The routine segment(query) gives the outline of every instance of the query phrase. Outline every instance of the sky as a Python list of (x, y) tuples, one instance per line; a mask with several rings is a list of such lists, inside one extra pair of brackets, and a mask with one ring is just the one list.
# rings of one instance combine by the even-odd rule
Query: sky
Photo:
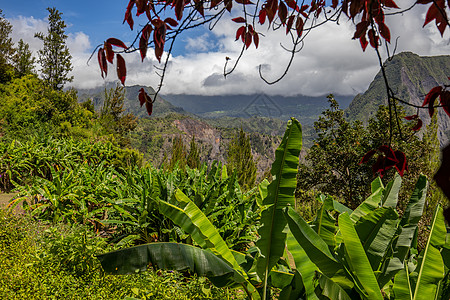
[[(298, 95), (319, 96), (331, 93), (338, 95), (354, 95), (365, 91), (379, 70), (378, 59), (374, 50), (369, 47), (363, 53), (358, 41), (352, 39), (355, 28), (353, 23), (342, 18), (338, 25), (334, 23), (328, 23), (315, 29), (306, 37), (304, 47), (296, 56), (287, 75), (278, 84), (268, 85), (260, 79), (258, 69), (261, 64), (264, 77), (270, 81), (279, 77), (284, 71), (289, 59), (289, 54), (280, 45), (289, 47), (289, 43), (283, 29), (274, 32), (268, 31), (265, 25), (256, 29), (265, 36), (260, 38), (260, 44), (257, 50), (253, 45), (247, 50), (232, 74), (224, 78), (223, 71), (226, 57), (231, 57), (230, 64), (238, 57), (242, 45), (240, 41), (235, 41), (235, 32), (240, 25), (230, 21), (228, 16), (211, 31), (206, 28), (198, 28), (181, 35), (177, 41), (171, 57), (161, 93), (166, 94), (218, 95), (237, 94), (258, 94), (294, 96)], [(137, 31), (131, 31), (127, 24), (122, 23), (128, 1), (97, 0), (93, 1), (80, 0), (76, 1), (60, 0), (32, 0), (11, 1), (1, 0), (0, 6), (6, 18), (13, 26), (12, 38), (15, 43), (21, 38), (29, 44), (35, 56), (43, 44), (34, 37), (35, 32), (47, 32), (47, 7), (55, 7), (62, 13), (62, 17), (66, 24), (67, 43), (72, 57), (74, 81), (70, 85), (76, 88), (92, 88), (100, 86), (109, 81), (117, 81), (113, 66), (109, 64), (109, 73), (106, 80), (102, 79), (95, 54), (88, 65), (88, 60), (96, 46), (112, 36), (130, 45)], [(420, 5), (401, 15), (386, 18), (386, 23), (390, 28), (393, 42), (398, 37), (397, 52), (410, 51), (425, 56), (450, 54), (450, 29), (442, 38), (433, 23), (422, 28), (427, 6)], [(127, 65), (127, 74), (126, 85), (143, 85), (156, 87), (160, 81), (156, 72), (159, 65), (150, 48), (147, 57), (142, 63), (138, 52), (124, 55)], [(137, 29), (143, 25), (146, 19), (144, 15), (135, 19)], [(415, 1), (407, 0), (395, 1), (404, 8)], [(387, 58), (387, 53), (383, 50), (383, 59)], [(237, 12), (230, 17), (236, 16)]]

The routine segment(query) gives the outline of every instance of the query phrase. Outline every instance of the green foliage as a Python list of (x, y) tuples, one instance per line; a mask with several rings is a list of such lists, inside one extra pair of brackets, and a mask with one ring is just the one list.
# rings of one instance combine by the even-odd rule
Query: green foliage
[(36, 33), (34, 36), (43, 42), (43, 49), (39, 50), (38, 55), (38, 61), (42, 68), (41, 75), (45, 82), (54, 90), (62, 90), (66, 82), (71, 82), (74, 77), (67, 74), (73, 69), (71, 61), (72, 57), (66, 44), (67, 36), (65, 33), (66, 24), (61, 17), (62, 13), (55, 8), (47, 8), (49, 14), (48, 19), (49, 25), (47, 34), (41, 33)]
[(12, 63), (14, 67), (16, 77), (22, 77), (26, 75), (33, 74), (34, 72), (34, 67), (35, 59), (32, 55), (32, 53), (29, 49), (29, 45), (20, 39), (18, 43), (18, 46), (14, 55), (12, 59)]
[[(0, 190), (8, 191), (18, 185), (26, 185), (33, 181), (37, 184), (52, 184), (53, 181), (59, 180), (72, 170), (82, 170), (95, 171), (98, 165), (97, 175), (100, 171), (109, 170), (111, 167), (116, 170), (121, 172), (129, 167), (142, 165), (142, 155), (135, 150), (127, 149), (121, 149), (110, 142), (92, 142), (88, 140), (77, 141), (71, 138), (65, 139), (57, 139), (49, 137), (41, 141), (33, 139), (23, 142), (14, 140), (9, 143), (4, 142), (0, 142)], [(84, 180), (85, 186), (91, 183)]]
[(55, 226), (45, 229), (41, 238), (39, 247), (42, 249), (37, 255), (36, 260), (36, 267), (41, 268), (44, 266), (65, 271), (78, 276), (85, 276), (98, 271), (100, 266), (96, 257), (100, 253), (108, 251), (110, 249), (107, 245), (105, 239), (99, 237), (86, 227), (78, 225), (72, 225), (56, 224)]
[[(330, 109), (326, 110), (315, 124), (315, 129), (318, 134), (315, 144), (311, 147), (299, 168), (297, 194), (299, 198), (303, 191), (314, 190), (332, 195), (350, 207), (355, 208), (370, 194), (369, 185), (374, 176), (371, 166), (377, 158), (373, 158), (368, 163), (359, 165), (359, 162), (365, 153), (382, 145), (390, 145), (393, 149), (402, 151), (407, 155), (408, 169), (404, 178), (404, 191), (400, 193), (399, 209), (404, 211), (409, 192), (413, 189), (416, 179), (421, 173), (430, 177), (434, 174), (439, 156), (439, 144), (436, 134), (436, 122), (430, 125), (421, 139), (411, 133), (412, 123), (404, 120), (405, 112), (401, 107), (397, 107), (397, 119), (400, 126), (400, 132), (394, 119), (391, 133), (388, 107), (380, 106), (374, 117), (370, 119), (366, 128), (360, 121), (349, 122), (344, 117), (344, 113), (339, 107), (332, 95), (328, 96), (330, 104)], [(437, 191), (434, 187), (429, 193), (430, 198), (436, 197), (429, 211), (433, 211), (436, 204), (444, 201), (442, 197), (437, 195)], [(393, 179), (395, 173), (392, 169), (383, 179), (385, 183)], [(308, 198), (303, 197), (301, 202)]]
[(237, 173), (239, 183), (244, 190), (248, 189), (254, 185), (256, 178), (256, 165), (253, 156), (249, 137), (245, 133), (241, 127), (239, 133), (233, 138), (228, 146), (227, 157), (227, 164), (229, 169)]
[[(179, 299), (183, 300), (194, 299), (244, 299), (243, 295), (216, 288), (204, 278), (198, 278), (194, 276), (187, 278), (178, 272), (149, 272), (138, 274), (119, 276), (105, 275), (98, 268), (98, 260), (93, 260), (92, 255), (101, 253), (110, 249), (100, 238), (89, 232), (85, 228), (77, 226), (73, 227), (61, 225), (50, 227), (25, 216), (14, 216), (0, 209), (0, 299), (123, 299), (127, 297), (132, 297), (142, 299)], [(87, 268), (91, 262), (95, 268)]]

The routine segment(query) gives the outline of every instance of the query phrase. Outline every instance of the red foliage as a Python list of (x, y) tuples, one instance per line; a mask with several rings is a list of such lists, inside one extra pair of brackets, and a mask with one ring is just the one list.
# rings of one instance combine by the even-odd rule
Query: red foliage
[(138, 98), (139, 98), (141, 108), (144, 104), (146, 105), (146, 109), (148, 113), (149, 117), (152, 113), (153, 103), (148, 95), (145, 91), (143, 87), (139, 90), (139, 94)]
[(359, 164), (366, 163), (378, 152), (379, 154), (376, 162), (372, 166), (372, 170), (374, 174), (378, 173), (380, 177), (383, 177), (386, 171), (387, 171), (394, 166), (402, 177), (407, 169), (407, 162), (405, 154), (402, 152), (397, 150), (395, 151), (388, 146), (384, 145), (375, 150), (371, 150), (364, 155)]
[(430, 117), (432, 117), (434, 113), (434, 103), (439, 96), (440, 104), (448, 116), (450, 116), (450, 91), (447, 90), (441, 86), (436, 86), (431, 89), (426, 96), (422, 105), (422, 107), (428, 106), (429, 113)]
[(125, 61), (121, 55), (119, 54), (117, 54), (117, 75), (122, 84), (123, 85), (124, 85), (126, 77), (126, 68)]

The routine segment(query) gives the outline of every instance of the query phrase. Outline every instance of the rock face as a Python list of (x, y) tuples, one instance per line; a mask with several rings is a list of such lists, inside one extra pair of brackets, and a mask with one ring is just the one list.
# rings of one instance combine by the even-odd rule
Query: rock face
[[(397, 97), (414, 105), (422, 106), (424, 97), (433, 86), (449, 84), (450, 68), (450, 56), (422, 57), (410, 52), (403, 52), (393, 57), (392, 61), (385, 61), (385, 67), (386, 73), (390, 86), (395, 93)], [(380, 71), (375, 78), (365, 93), (357, 95), (346, 110), (347, 117), (351, 120), (357, 119), (367, 121), (368, 117), (373, 116), (376, 112), (379, 105), (383, 104), (387, 104), (387, 95), (383, 77)], [(439, 118), (438, 136), (442, 147), (450, 141), (450, 116), (446, 115), (442, 108), (437, 109)], [(428, 124), (430, 120), (427, 109), (420, 109), (419, 114), (420, 118), (424, 121), (424, 124)], [(414, 115), (415, 110), (407, 106), (407, 111)]]

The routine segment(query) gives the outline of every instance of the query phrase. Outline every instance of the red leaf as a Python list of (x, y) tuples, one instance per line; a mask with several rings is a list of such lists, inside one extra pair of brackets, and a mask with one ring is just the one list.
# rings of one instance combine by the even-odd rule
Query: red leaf
[(148, 45), (148, 39), (142, 33), (142, 35), (139, 42), (139, 48), (141, 59), (142, 62), (146, 56)]
[(131, 11), (135, 3), (135, 0), (130, 0), (128, 5), (126, 11), (123, 23), (127, 22), (131, 30), (133, 30), (134, 21), (133, 20), (132, 16)]
[(299, 11), (301, 10), (299, 8), (296, 1), (294, 0), (285, 0), (285, 2), (287, 5), (289, 7), (294, 10), (298, 12)]
[(373, 48), (377, 48), (378, 46), (378, 39), (379, 39), (374, 30), (372, 29), (371, 28), (368, 32), (368, 35), (370, 44)]
[(400, 176), (403, 177), (404, 173), (404, 172), (407, 168), (407, 164), (406, 155), (402, 152), (397, 150), (396, 152), (395, 150), (395, 157), (396, 157), (398, 161), (399, 162), (395, 164), (395, 168), (396, 168)]
[(143, 37), (148, 40), (150, 37), (152, 30), (153, 32), (153, 28), (150, 24), (146, 24), (148, 25), (145, 25), (142, 31), (142, 37)]
[(147, 1), (143, 0), (136, 0), (137, 13), (136, 15), (138, 16), (145, 12), (147, 7)]
[(287, 33), (291, 30), (295, 17), (295, 16), (291, 15), (288, 19), (286, 30), (286, 34), (289, 34)]
[(368, 42), (365, 36), (361, 36), (359, 40), (360, 40), (361, 48), (362, 46), (363, 51), (365, 51), (368, 45)]
[(443, 107), (444, 110), (449, 117), (450, 117), (450, 91), (446, 90), (444, 91), (442, 91), (440, 95), (440, 102)]
[(384, 174), (384, 162), (385, 160), (383, 156), (378, 156), (376, 163), (372, 165), (372, 170), (373, 174), (379, 173), (379, 176), (382, 178)]
[(391, 37), (389, 28), (387, 27), (385, 23), (382, 23), (378, 24), (380, 34), (386, 41), (390, 43), (390, 39)]
[(407, 116), (403, 117), (407, 120), (413, 120), (418, 118), (418, 117), (417, 113), (416, 115)]
[(177, 20), (181, 20), (183, 15), (184, 5), (184, 0), (175, 0), (175, 13)]
[(151, 116), (153, 107), (153, 103), (152, 101), (148, 101), (144, 104), (146, 104), (146, 109), (147, 111), (149, 116)]
[(278, 11), (278, 15), (282, 24), (285, 24), (288, 13), (286, 5), (282, 2), (280, 2)]
[(146, 101), (150, 100), (151, 102), (150, 98), (145, 91), (144, 88), (140, 88), (138, 98), (140, 103), (141, 108), (146, 102)]
[(246, 30), (245, 26), (242, 26), (237, 30), (236, 35), (236, 40), (239, 40), (237, 39), (242, 38), (244, 41), (244, 38), (245, 28)]
[(238, 18), (234, 18), (231, 20), (237, 23), (246, 23), (246, 20), (242, 17), (236, 17)]
[(421, 128), (423, 124), (422, 120), (420, 119), (418, 119), (417, 124), (411, 129), (414, 131), (419, 131)]
[(233, 1), (231, 0), (224, 0), (224, 4), (226, 9), (230, 12), (231, 12), (232, 8)]
[(425, 22), (424, 21), (423, 27), (427, 25), (430, 22), (435, 19), (437, 15), (439, 12), (437, 8), (433, 3), (429, 8), (426, 15)]
[(248, 49), (251, 44), (252, 40), (252, 34), (249, 32), (247, 32), (245, 36), (245, 45), (247, 49)]
[(397, 8), (397, 9), (399, 8), (393, 0), (384, 0), (383, 2), (382, 0), (382, 4), (386, 7), (393, 8)]
[(215, 7), (223, 1), (221, 0), (211, 0), (211, 4), (210, 7), (211, 9)]
[(117, 73), (118, 77), (122, 84), (123, 85), (124, 85), (126, 77), (126, 68), (125, 61), (121, 55), (119, 54), (117, 54)]
[(199, 12), (202, 17), (204, 17), (204, 8), (203, 4), (204, 4), (203, 0), (194, 0), (195, 5), (195, 9)]
[(107, 61), (111, 63), (113, 63), (114, 53), (112, 49), (112, 45), (106, 42), (104, 44), (104, 48), (106, 56)]
[(118, 39), (114, 38), (110, 38), (108, 39), (107, 39), (106, 43), (110, 44), (114, 46), (120, 47), (126, 49), (128, 48), (123, 42)]
[(105, 52), (103, 48), (100, 48), (98, 52), (98, 60), (101, 71), (101, 75), (103, 79), (104, 78), (107, 76), (107, 62)]
[(256, 48), (258, 48), (259, 42), (259, 36), (257, 32), (254, 32), (253, 36), (253, 40)]
[(332, 5), (330, 6), (334, 9), (338, 6), (339, 0), (332, 0)]
[(360, 164), (368, 162), (370, 159), (376, 152), (375, 150), (371, 150), (369, 151), (364, 155), (359, 163)]
[(392, 161), (394, 162), (398, 162), (395, 156), (393, 149), (386, 145), (383, 145), (379, 147), (378, 150), (384, 153), (387, 159)]
[(424, 102), (422, 106), (422, 107), (430, 103), (431, 102), (433, 102), (433, 106), (435, 100), (440, 94), (442, 90), (442, 88), (441, 86), (437, 86), (433, 88), (432, 88), (429, 92), (425, 97)]
[(170, 18), (166, 18), (164, 21), (164, 23), (166, 23), (173, 27), (174, 27), (178, 26), (178, 22), (173, 19), (169, 17)]
[(303, 29), (304, 23), (302, 18), (301, 17), (297, 17), (296, 25), (296, 29), (298, 37), (302, 37), (301, 36), (303, 32)]
[(265, 9), (261, 9), (259, 15), (259, 22), (260, 24), (264, 24), (267, 14)]
[(369, 24), (370, 23), (366, 21), (362, 21), (356, 25), (356, 30), (354, 34), (353, 39), (357, 39), (361, 37), (361, 36), (365, 36)]
[(159, 62), (161, 62), (161, 58), (163, 53), (163, 45), (156, 45), (155, 43), (155, 55)]

